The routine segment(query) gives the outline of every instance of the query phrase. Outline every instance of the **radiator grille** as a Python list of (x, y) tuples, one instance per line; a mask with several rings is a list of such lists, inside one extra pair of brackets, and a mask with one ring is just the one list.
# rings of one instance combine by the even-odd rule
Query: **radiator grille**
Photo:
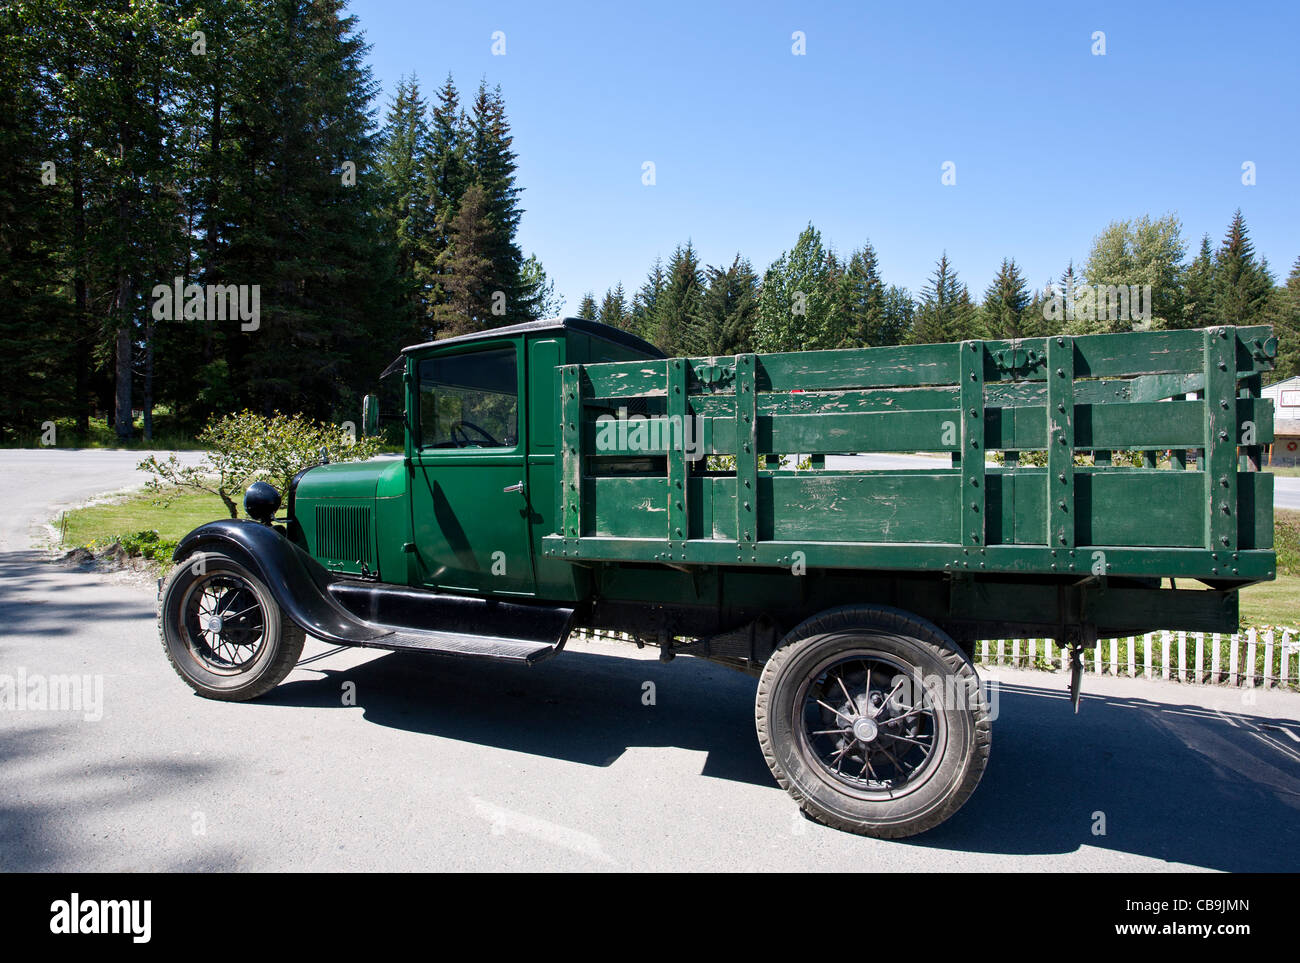
[(373, 566), (371, 531), (371, 511), (368, 507), (352, 506), (316, 506), (316, 553), (319, 558), (342, 562), (350, 565), (360, 563)]

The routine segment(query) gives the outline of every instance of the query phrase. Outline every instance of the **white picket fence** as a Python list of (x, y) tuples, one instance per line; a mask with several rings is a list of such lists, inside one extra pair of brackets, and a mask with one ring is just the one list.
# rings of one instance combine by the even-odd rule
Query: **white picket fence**
[[(1084, 659), (1085, 671), (1106, 675), (1162, 679), (1195, 684), (1224, 684), (1232, 686), (1300, 689), (1300, 628), (1252, 630), (1230, 634), (1170, 631), (1099, 640)], [(979, 664), (1061, 671), (1069, 671), (1069, 649), (1048, 638), (985, 640), (976, 645), (976, 654)], [(582, 641), (636, 641), (628, 634), (577, 628), (572, 637)]]
[[(1226, 634), (1177, 631), (1152, 632), (1142, 635), (1099, 640), (1084, 658), (1085, 671), (1116, 676), (1155, 678), (1195, 684), (1224, 684), (1232, 686), (1300, 689), (1300, 630), (1267, 628), (1260, 632), (1253, 628), (1243, 633)], [(980, 664), (1064, 671), (1069, 670), (1069, 649), (1047, 638), (985, 640), (978, 644), (977, 653)]]

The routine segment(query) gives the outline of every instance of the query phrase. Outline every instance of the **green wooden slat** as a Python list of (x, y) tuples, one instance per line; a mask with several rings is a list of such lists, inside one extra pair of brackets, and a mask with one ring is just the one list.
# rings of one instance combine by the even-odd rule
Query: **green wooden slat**
[[(1047, 433), (1046, 524), (1045, 541), (1050, 547), (1067, 549), (1074, 546), (1076, 537), (1074, 464), (1075, 430), (1074, 380), (1075, 376), (1075, 340), (1064, 336), (1047, 338)], [(1097, 406), (1104, 411), (1109, 406)]]
[(736, 555), (738, 561), (752, 560), (758, 542), (757, 507), (759, 494), (757, 481), (759, 461), (757, 403), (757, 356), (753, 354), (736, 355), (734, 436), (736, 440), (736, 480), (735, 509)]
[(781, 392), (797, 389), (809, 391), (887, 386), (915, 386), (952, 384), (956, 382), (957, 370), (952, 345), (937, 344), (870, 348), (862, 349), (765, 354), (758, 357), (758, 386), (761, 390)]
[(648, 361), (608, 362), (582, 366), (587, 398), (617, 398), (662, 396), (666, 394), (667, 361)]
[(1156, 401), (1180, 397), (1192, 392), (1198, 392), (1204, 387), (1204, 373), (1199, 370), (1193, 373), (1174, 375), (1155, 375), (1136, 378), (1131, 381), (1130, 397), (1133, 402)]
[(958, 423), (959, 415), (955, 409), (937, 411), (810, 415), (785, 415), (759, 416), (757, 441), (761, 450), (788, 453), (888, 452), (893, 451), (953, 451), (960, 447), (955, 432), (950, 443), (944, 444), (944, 423)]
[(957, 542), (959, 535), (960, 477), (948, 471), (943, 474), (888, 472), (874, 474), (806, 472), (759, 478), (760, 507), (759, 534), (761, 539), (896, 543), (903, 542)]
[[(1075, 398), (1074, 443), (1076, 450), (1169, 449), (1198, 449), (1204, 442), (1204, 406), (1201, 400), (1148, 402), (1125, 404), (1079, 404)], [(990, 409), (986, 422), (986, 442), (989, 449), (1042, 449), (1046, 428), (1046, 405), (1039, 407), (1019, 407), (1012, 409)], [(1253, 420), (1264, 442), (1272, 438), (1272, 410), (1267, 400), (1243, 398), (1236, 401), (1239, 426)], [(1009, 423), (1008, 412), (1014, 412), (1014, 422)], [(1076, 388), (1087, 382), (1076, 382)]]
[(1237, 548), (1236, 496), (1237, 464), (1236, 408), (1237, 398), (1235, 362), (1236, 344), (1231, 328), (1223, 327), (1202, 331), (1205, 384), (1205, 455), (1204, 476), (1206, 509), (1205, 546), (1213, 552), (1232, 552)]
[(679, 443), (671, 445), (667, 455), (668, 481), (668, 503), (667, 534), (670, 550), (676, 550), (679, 543), (689, 537), (689, 527), (687, 509), (689, 464), (687, 460), (686, 437), (688, 411), (687, 396), (687, 369), (684, 359), (673, 359), (667, 365), (667, 412), (670, 426), (681, 426), (676, 438)]
[(562, 456), (560, 460), (560, 492), (562, 531), (568, 537), (584, 535), (582, 520), (582, 460), (583, 452), (582, 435), (583, 395), (580, 365), (566, 365), (561, 370), (561, 430)]
[(1123, 544), (1133, 546), (1203, 547), (1204, 513), (1201, 507), (1202, 478), (1196, 473), (1153, 469), (1095, 470), (1077, 470), (1074, 477), (1076, 536), (1076, 546)]
[[(981, 547), (985, 541), (985, 434), (984, 389), (985, 355), (983, 342), (971, 341), (958, 345), (959, 357), (961, 405), (958, 417), (960, 423), (961, 481), (961, 545)], [(942, 441), (941, 437), (917, 446), (918, 450), (928, 450), (930, 446)]]
[[(1076, 377), (1109, 377), (1157, 374), (1191, 374), (1201, 370), (1201, 359), (1205, 335), (1201, 330), (1173, 330), (1079, 336), (1076, 340)], [(1231, 332), (1235, 329), (1216, 329), (1230, 332), (1225, 337), (1232, 349), (1226, 365), (1233, 370), (1238, 362), (1244, 371), (1266, 370), (1272, 363), (1251, 357), (1246, 353), (1235, 361), (1236, 350)], [(1235, 328), (1238, 338), (1245, 339), (1267, 332), (1268, 327)]]
[(664, 476), (589, 477), (583, 481), (583, 517), (588, 533), (598, 536), (608, 536), (662, 539), (666, 523), (668, 483)]
[[(758, 417), (776, 415), (844, 414), (885, 411), (913, 411), (956, 407), (958, 393), (955, 386), (912, 388), (889, 388), (862, 390), (775, 392), (760, 391), (758, 398)], [(697, 414), (709, 416), (731, 416), (735, 399), (729, 394), (692, 395), (692, 405)]]
[[(769, 567), (789, 567), (792, 551), (803, 551), (809, 568), (851, 568), (911, 571), (976, 571), (1031, 574), (1060, 573), (1089, 574), (1093, 551), (1105, 551), (1108, 575), (1141, 577), (1150, 576), (1186, 578), (1235, 576), (1244, 579), (1267, 579), (1275, 576), (1275, 555), (1269, 551), (1239, 551), (1230, 564), (1220, 561), (1223, 555), (1200, 548), (1147, 548), (1127, 546), (1091, 546), (1068, 550), (1037, 546), (998, 545), (977, 549), (963, 549), (956, 546), (914, 543), (892, 544), (810, 541), (770, 541), (760, 543), (746, 563)], [(650, 561), (663, 551), (663, 539), (598, 538), (568, 539), (553, 534), (543, 538), (544, 553), (576, 559), (615, 561)], [(712, 565), (736, 565), (734, 541), (694, 539), (687, 542), (684, 551), (687, 564)]]

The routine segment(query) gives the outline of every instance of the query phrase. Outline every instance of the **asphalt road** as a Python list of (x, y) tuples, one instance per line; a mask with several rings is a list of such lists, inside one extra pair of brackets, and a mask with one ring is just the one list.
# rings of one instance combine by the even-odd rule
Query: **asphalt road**
[[(9, 509), (0, 519), (0, 676), (90, 676), (91, 710), (0, 709), (0, 870), (601, 870), (1283, 870), (1300, 870), (1300, 695), (1187, 686), (1155, 681), (1092, 680), (1079, 717), (1072, 716), (1060, 675), (1001, 671), (992, 758), (980, 789), (961, 812), (930, 834), (897, 843), (849, 836), (806, 822), (769, 775), (756, 745), (752, 723), (753, 679), (685, 657), (663, 666), (649, 652), (618, 644), (577, 644), (554, 660), (532, 668), (451, 662), (408, 654), (367, 654), (310, 641), (302, 663), (282, 686), (257, 703), (227, 704), (197, 698), (170, 670), (156, 638), (154, 591), (124, 579), (59, 569), (29, 547), (32, 528), (60, 505), (136, 481), (133, 454), (109, 452), (0, 452), (0, 477)], [(654, 682), (655, 705), (644, 705), (645, 682)]]

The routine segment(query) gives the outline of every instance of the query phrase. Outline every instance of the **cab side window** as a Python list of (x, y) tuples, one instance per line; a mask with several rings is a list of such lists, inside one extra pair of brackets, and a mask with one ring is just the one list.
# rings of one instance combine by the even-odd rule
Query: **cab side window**
[(518, 410), (516, 350), (511, 346), (421, 361), (418, 367), (420, 410), (420, 448), (513, 448), (518, 442), (517, 416)]

